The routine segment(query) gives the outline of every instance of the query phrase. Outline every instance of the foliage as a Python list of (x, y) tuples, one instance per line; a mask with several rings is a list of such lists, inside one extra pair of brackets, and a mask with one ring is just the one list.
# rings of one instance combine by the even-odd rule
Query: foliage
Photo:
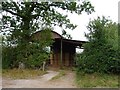
[(18, 52), (16, 50), (16, 48), (5, 46), (3, 46), (2, 49), (2, 68), (6, 69), (7, 68), (11, 68), (15, 66), (16, 66), (16, 53), (14, 52)]
[[(5, 1), (7, 2), (2, 2), (2, 20), (3, 26), (2, 24), (1, 29), (0, 34), (1, 32), (4, 36), (6, 40), (7, 41), (3, 41), (7, 46), (5, 51), (3, 51), (3, 59), (3, 63), (8, 63), (6, 67), (10, 66), (10, 63), (13, 62), (17, 63), (17, 67), (19, 62), (23, 62), (24, 63), (29, 67), (33, 68), (34, 67), (39, 67), (43, 61), (48, 59), (49, 54), (47, 52), (45, 48), (52, 43), (51, 38), (49, 36), (49, 32), (42, 37), (43, 38), (49, 37), (51, 39), (42, 40), (34, 40), (32, 43), (31, 41), (31, 37), (33, 33), (39, 30), (46, 29), (50, 28), (51, 30), (52, 26), (58, 25), (56, 26), (63, 27), (63, 26), (66, 28), (73, 29), (77, 26), (72, 24), (71, 24), (69, 19), (67, 19), (67, 15), (63, 15), (57, 10), (58, 8), (68, 12), (80, 14), (83, 12), (88, 12), (86, 13), (91, 14), (94, 10), (94, 8), (89, 1), (83, 1), (79, 3), (75, 2), (64, 1), (62, 2), (50, 2), (52, 1), (44, 2), (39, 2), (41, 1), (35, 2), (23, 2), (25, 1), (17, 2), (9, 2)], [(11, 54), (10, 52), (11, 48), (13, 52)], [(10, 55), (14, 55), (10, 58), (9, 57)]]
[(2, 36), (0, 34), (0, 71), (2, 68)]
[[(42, 30), (41, 35), (39, 38), (41, 39), (32, 39), (32, 42), (28, 43), (30, 44), (23, 47), (19, 47), (18, 46), (18, 50), (21, 50), (17, 56), (18, 56), (17, 60), (22, 62), (26, 63), (27, 67), (32, 68), (36, 68), (34, 67), (40, 68), (41, 64), (42, 66), (43, 61), (45, 61), (49, 59), (49, 54), (51, 53), (49, 53), (47, 48), (45, 48), (49, 46), (53, 43), (52, 42), (50, 31), (52, 29), (48, 29), (46, 28)], [(27, 49), (24, 49), (25, 47)], [(20, 48), (24, 48), (22, 49)], [(24, 55), (24, 59), (23, 57)]]
[[(118, 73), (120, 69), (120, 61), (118, 57), (118, 53), (117, 55), (118, 50), (116, 49), (118, 45), (118, 37), (114, 36), (114, 34), (117, 35), (116, 31), (118, 30), (113, 31), (113, 29), (117, 29), (115, 24), (114, 23), (112, 24), (110, 20), (109, 20), (104, 17), (102, 19), (98, 17), (99, 18), (93, 21), (90, 21), (89, 25), (88, 26), (89, 33), (87, 34), (86, 35), (87, 39), (88, 37), (89, 43), (86, 44), (84, 48), (84, 52), (79, 56), (78, 57), (78, 71), (82, 70), (87, 73), (99, 72), (100, 73)], [(115, 33), (112, 33), (113, 37), (111, 37), (111, 31)], [(115, 39), (113, 40), (109, 41), (111, 40), (109, 39)]]
[(66, 32), (65, 30), (62, 30), (62, 36), (67, 39), (72, 39), (71, 35)]
[(106, 25), (105, 30), (105, 35), (106, 33), (105, 37), (106, 35), (105, 39), (106, 38), (108, 43), (111, 45), (113, 46), (111, 47), (115, 50), (118, 50), (118, 24), (114, 23), (112, 21)]
[[(33, 42), (30, 42), (26, 45), (25, 45), (24, 44), (24, 42), (22, 46), (21, 44), (20, 44), (16, 46), (11, 46), (13, 47), (6, 45), (7, 46), (3, 45), (3, 58), (2, 65), (3, 63), (3, 68), (10, 68), (19, 67), (19, 62), (20, 62), (24, 63), (26, 68), (41, 68), (40, 66), (42, 65), (43, 61), (44, 61), (48, 60), (49, 56), (50, 53), (49, 53), (47, 48), (46, 47), (50, 45), (51, 45), (52, 41), (51, 37), (50, 39), (51, 35), (52, 34), (47, 33), (50, 32), (50, 29), (44, 29), (41, 34), (43, 35), (41, 36), (45, 36), (47, 37), (41, 37), (41, 39), (39, 40), (30, 40)], [(50, 34), (48, 35), (46, 36), (46, 34)], [(23, 46), (23, 45), (25, 46), (23, 47)]]
[(52, 2), (48, 1), (50, 2), (2, 2), (2, 10), (11, 14), (13, 15), (3, 15), (2, 21), (3, 19), (3, 25), (4, 25), (2, 30), (3, 32), (8, 31), (12, 33), (12, 39), (14, 40), (19, 39), (17, 40), (25, 39), (29, 40), (29, 37), (31, 33), (42, 27), (51, 27), (52, 23), (53, 25), (57, 25), (61, 27), (63, 26), (63, 25), (67, 27), (65, 28), (74, 29), (76, 26), (72, 24), (71, 24), (69, 19), (67, 19), (67, 15), (64, 15), (60, 14), (56, 8), (61, 8), (62, 10), (69, 11), (72, 13), (76, 12), (74, 13), (80, 14), (84, 11), (88, 13), (89, 14), (94, 10), (92, 5), (88, 1), (84, 1), (80, 4), (79, 4), (75, 2), (68, 2), (70, 1), (62, 2)]

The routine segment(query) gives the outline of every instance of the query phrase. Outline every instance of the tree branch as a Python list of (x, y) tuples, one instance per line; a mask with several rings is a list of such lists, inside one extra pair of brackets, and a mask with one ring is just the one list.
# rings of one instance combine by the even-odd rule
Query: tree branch
[(18, 13), (20, 13), (20, 10), (18, 6), (14, 1), (13, 3), (16, 8)]
[(20, 14), (13, 12), (5, 8), (2, 8), (3, 10), (12, 14), (13, 15), (20, 16), (18, 17), (24, 18), (24, 16)]
[(30, 2), (32, 3), (30, 9), (29, 7), (28, 13), (31, 13), (34, 9), (36, 5), (35, 6), (34, 2)]

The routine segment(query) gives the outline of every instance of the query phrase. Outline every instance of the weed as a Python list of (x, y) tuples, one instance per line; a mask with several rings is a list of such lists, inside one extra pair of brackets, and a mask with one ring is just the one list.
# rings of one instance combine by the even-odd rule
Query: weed
[(2, 71), (2, 76), (5, 77), (13, 79), (22, 79), (35, 78), (36, 76), (40, 76), (46, 73), (47, 72), (39, 70), (27, 69), (22, 70), (20, 69), (5, 69), (3, 70)]
[(77, 86), (82, 88), (85, 87), (91, 87), (89, 88), (94, 87), (118, 87), (118, 75), (104, 74), (95, 73), (91, 74), (80, 73), (78, 74), (77, 72), (76, 77), (76, 82)]

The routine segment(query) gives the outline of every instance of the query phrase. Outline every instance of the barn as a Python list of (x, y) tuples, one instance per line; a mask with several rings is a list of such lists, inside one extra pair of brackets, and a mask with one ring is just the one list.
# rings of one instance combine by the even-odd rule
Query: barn
[[(67, 39), (65, 38), (61, 36), (61, 35), (54, 31), (51, 31), (51, 37), (54, 41), (54, 42), (50, 48), (51, 52), (49, 62), (50, 62), (50, 66), (57, 67), (65, 66), (66, 67), (70, 67), (75, 65), (75, 57), (76, 49), (77, 47), (82, 48), (84, 43), (87, 43), (84, 41), (73, 40)], [(36, 34), (35, 32), (33, 36), (38, 39), (40, 38), (42, 30), (41, 31), (37, 31)]]

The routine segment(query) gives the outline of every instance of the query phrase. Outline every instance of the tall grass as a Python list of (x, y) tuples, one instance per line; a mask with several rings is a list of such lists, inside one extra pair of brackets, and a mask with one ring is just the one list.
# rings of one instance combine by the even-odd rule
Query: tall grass
[(23, 69), (25, 70), (19, 69), (6, 69), (2, 70), (2, 76), (7, 78), (16, 79), (26, 79), (31, 78), (31, 79), (36, 77), (39, 76), (40, 76), (46, 73), (47, 72), (39, 70), (27, 69)]
[(119, 85), (118, 80), (118, 75), (108, 74), (101, 74), (97, 73), (89, 74), (81, 73), (77, 73), (76, 76), (76, 83), (78, 87), (83, 88), (87, 88), (87, 87), (91, 88), (95, 87), (102, 88), (118, 88)]

